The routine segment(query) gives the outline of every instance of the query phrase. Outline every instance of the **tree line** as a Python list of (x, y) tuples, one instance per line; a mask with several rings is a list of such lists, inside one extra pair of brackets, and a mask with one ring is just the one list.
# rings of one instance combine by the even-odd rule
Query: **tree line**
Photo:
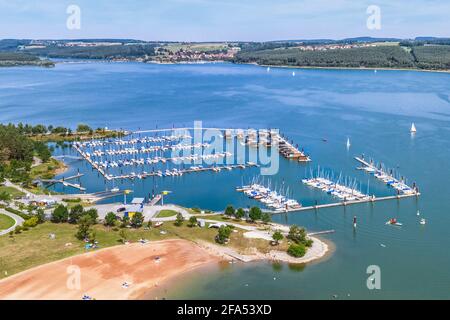
[(236, 63), (256, 63), (262, 65), (273, 65), (307, 67), (348, 67), (357, 68), (361, 67), (382, 68), (409, 68), (432, 69), (450, 69), (450, 45), (436, 45), (408, 46), (389, 45), (391, 46), (362, 47), (358, 48), (309, 51), (304, 51), (298, 48), (288, 47), (264, 50), (243, 50), (237, 54), (233, 61)]

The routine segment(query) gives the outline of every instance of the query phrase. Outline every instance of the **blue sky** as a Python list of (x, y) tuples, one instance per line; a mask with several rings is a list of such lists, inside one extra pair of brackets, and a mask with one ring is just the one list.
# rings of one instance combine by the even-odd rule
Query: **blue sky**
[[(339, 38), (360, 36), (391, 37), (439, 36), (450, 37), (450, 1), (442, 0), (298, 0), (121, 0), (0, 0), (0, 38), (130, 38), (148, 40), (195, 41), (250, 40), (258, 41), (288, 39)], [(78, 5), (81, 10), (81, 30), (69, 30), (66, 26), (67, 15), (66, 10), (70, 4)], [(366, 26), (367, 15), (366, 10), (369, 5), (378, 5), (381, 10), (381, 30), (369, 30)]]

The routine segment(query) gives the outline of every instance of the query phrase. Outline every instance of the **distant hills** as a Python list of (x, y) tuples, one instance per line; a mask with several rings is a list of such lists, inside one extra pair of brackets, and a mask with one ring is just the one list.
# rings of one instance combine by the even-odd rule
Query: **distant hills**
[(280, 40), (261, 42), (193, 42), (147, 41), (132, 39), (10, 39), (0, 40), (0, 53), (18, 54), (0, 57), (0, 65), (36, 65), (51, 66), (52, 62), (47, 60), (52, 58), (75, 59), (96, 59), (130, 61), (172, 63), (204, 61), (228, 61), (236, 63), (254, 63), (264, 65), (306, 67), (330, 67), (369, 68), (403, 68), (437, 70), (450, 70), (450, 38), (423, 36), (412, 39), (391, 38), (387, 37), (381, 38), (363, 36), (343, 39), (314, 39)]

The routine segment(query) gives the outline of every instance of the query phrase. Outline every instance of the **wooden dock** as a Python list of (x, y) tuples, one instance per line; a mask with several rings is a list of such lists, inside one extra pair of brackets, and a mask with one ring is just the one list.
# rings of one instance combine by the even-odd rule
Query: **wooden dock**
[(305, 211), (312, 210), (317, 210), (327, 208), (339, 207), (343, 206), (343, 207), (351, 205), (367, 203), (371, 203), (383, 201), (396, 200), (401, 200), (401, 199), (414, 197), (418, 198), (420, 196), (420, 192), (415, 194), (404, 194), (391, 196), (381, 197), (372, 197), (368, 199), (362, 200), (358, 200), (333, 203), (317, 205), (304, 207), (299, 208), (280, 212), (274, 211), (269, 212), (272, 214), (283, 214), (288, 213)]
[(67, 181), (80, 178), (81, 177), (85, 175), (80, 173), (79, 173), (77, 174), (72, 176), (66, 177), (64, 177), (60, 179), (41, 179), (40, 181), (49, 185), (53, 185), (57, 183), (60, 183), (64, 185), (65, 186), (71, 187), (77, 189), (81, 191), (85, 191), (86, 189), (82, 187), (78, 184), (75, 184), (68, 182)]
[(161, 202), (162, 196), (161, 194), (158, 194), (149, 201), (149, 205), (152, 206), (156, 205), (160, 200)]

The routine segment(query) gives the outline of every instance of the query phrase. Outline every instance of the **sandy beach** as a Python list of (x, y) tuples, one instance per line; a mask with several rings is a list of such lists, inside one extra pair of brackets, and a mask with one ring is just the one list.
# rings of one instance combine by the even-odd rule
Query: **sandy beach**
[[(113, 247), (69, 258), (40, 266), (12, 276), (0, 281), (0, 299), (80, 300), (85, 293), (96, 299), (138, 299), (167, 279), (205, 264), (220, 261), (218, 257), (209, 253), (193, 243), (185, 240), (166, 240), (144, 244), (138, 243)], [(79, 285), (77, 289), (77, 270), (79, 270)], [(125, 282), (129, 284), (127, 288), (121, 287)]]
[(301, 264), (323, 259), (329, 251), (329, 245), (317, 238), (313, 238), (314, 243), (303, 258), (293, 258), (284, 252), (273, 250), (265, 254), (257, 252), (253, 254), (241, 255), (231, 248), (204, 242), (197, 244), (190, 241), (177, 239), (158, 241), (145, 244), (137, 243), (112, 247), (76, 256), (39, 266), (4, 279), (0, 281), (0, 299), (31, 300), (80, 300), (85, 294), (95, 299), (102, 300), (113, 300), (140, 299), (148, 295), (148, 293), (158, 289), (160, 285), (174, 277), (205, 265), (222, 261), (233, 260), (248, 262), (260, 260), (282, 261), (289, 263)]

